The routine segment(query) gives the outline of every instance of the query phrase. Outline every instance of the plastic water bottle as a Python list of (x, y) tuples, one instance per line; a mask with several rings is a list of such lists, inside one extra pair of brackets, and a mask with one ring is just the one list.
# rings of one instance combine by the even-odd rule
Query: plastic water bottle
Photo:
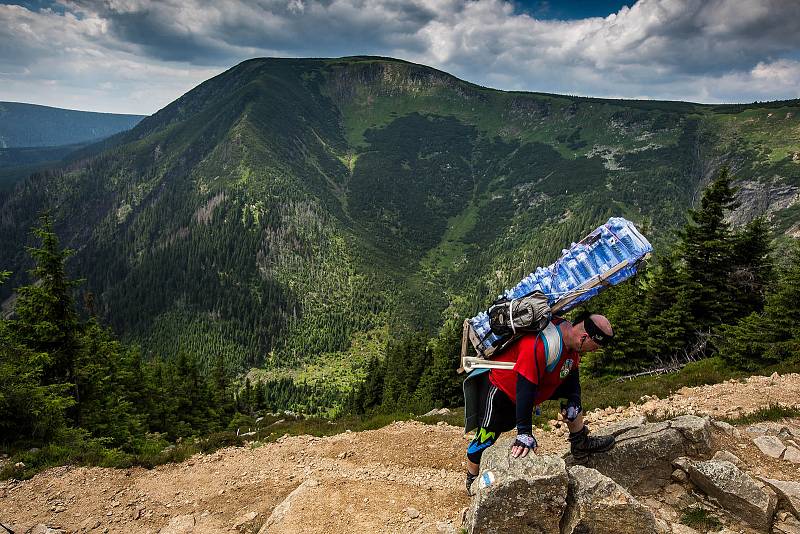
[(580, 270), (585, 280), (591, 278), (597, 274), (596, 267), (592, 261), (591, 257), (589, 256), (587, 247), (581, 245), (574, 256), (578, 264)]
[(587, 278), (580, 267), (579, 262), (571, 255), (564, 258), (567, 268), (574, 278), (578, 286), (584, 283)]

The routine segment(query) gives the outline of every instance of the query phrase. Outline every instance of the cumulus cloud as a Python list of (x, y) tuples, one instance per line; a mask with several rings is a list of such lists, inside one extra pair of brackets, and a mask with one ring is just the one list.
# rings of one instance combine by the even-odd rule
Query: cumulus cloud
[(613, 97), (640, 97), (719, 102), (797, 98), (800, 75), (800, 21), (795, 0), (642, 0), (604, 18), (598, 17), (566, 21), (538, 19), (518, 9), (513, 2), (499, 0), (62, 0), (51, 9), (35, 10), (0, 4), (0, 98), (92, 109), (151, 113), (208, 77), (253, 56), (303, 56), (324, 57), (369, 54), (393, 56), (434, 66), (479, 84), (501, 88)]

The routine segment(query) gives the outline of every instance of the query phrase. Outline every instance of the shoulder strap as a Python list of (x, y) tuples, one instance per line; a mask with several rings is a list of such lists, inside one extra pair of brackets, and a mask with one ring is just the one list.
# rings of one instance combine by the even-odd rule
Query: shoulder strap
[(560, 359), (563, 347), (563, 339), (559, 328), (551, 321), (539, 334), (538, 336), (544, 344), (546, 367), (546, 372), (552, 372), (556, 367)]

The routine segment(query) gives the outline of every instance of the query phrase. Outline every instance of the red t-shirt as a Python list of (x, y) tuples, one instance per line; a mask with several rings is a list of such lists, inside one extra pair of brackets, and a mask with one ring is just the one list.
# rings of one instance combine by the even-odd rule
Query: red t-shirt
[[(491, 369), (490, 374), (490, 381), (507, 395), (516, 404), (516, 390), (517, 372), (538, 386), (535, 404), (548, 400), (571, 371), (578, 368), (580, 357), (578, 352), (567, 349), (563, 344), (560, 358), (554, 367), (548, 372), (546, 361), (545, 344), (538, 334), (529, 334), (522, 337), (499, 355), (493, 361), (510, 361), (515, 362), (514, 370), (498, 369)], [(553, 322), (557, 327), (563, 320), (554, 319)]]

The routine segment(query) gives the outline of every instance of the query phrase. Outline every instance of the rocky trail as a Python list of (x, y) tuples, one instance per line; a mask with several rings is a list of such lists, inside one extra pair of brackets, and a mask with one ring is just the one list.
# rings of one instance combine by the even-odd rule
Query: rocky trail
[[(490, 531), (476, 523), (476, 517), (489, 513), (490, 487), (484, 487), (473, 500), (464, 492), (464, 452), (469, 439), (461, 429), (441, 422), (433, 425), (400, 421), (374, 431), (350, 432), (324, 438), (305, 436), (285, 437), (273, 443), (241, 448), (229, 448), (150, 470), (65, 467), (50, 469), (27, 481), (0, 481), (0, 522), (13, 532), (149, 532), (153, 533), (268, 532), (429, 532)], [(734, 418), (773, 404), (800, 408), (800, 374), (754, 378), (680, 390), (667, 399), (645, 397), (636, 405), (592, 410), (587, 417), (592, 431), (618, 433), (620, 441), (613, 454), (586, 467), (564, 467), (564, 474), (556, 477), (566, 492), (580, 503), (588, 488), (604, 488), (604, 497), (644, 515), (633, 521), (641, 533), (652, 515), (653, 532), (688, 534), (698, 531), (679, 523), (682, 513), (693, 506), (714, 515), (727, 532), (759, 532), (800, 533), (800, 522), (796, 517), (800, 503), (800, 483), (782, 492), (771, 488), (775, 481), (800, 482), (800, 421), (783, 421), (736, 427), (712, 423), (711, 419)], [(741, 502), (725, 507), (731, 489), (716, 479), (729, 475), (754, 481), (750, 491), (766, 495), (770, 526), (753, 526), (750, 515), (733, 512), (730, 508), (748, 509)], [(656, 464), (618, 474), (604, 472), (631, 459), (619, 455), (642, 453), (656, 439), (666, 440), (676, 455), (693, 457), (680, 466)], [(551, 430), (537, 430), (542, 454), (531, 469), (554, 469), (561, 474), (562, 456), (568, 450), (563, 427), (553, 422)], [(583, 503), (555, 524), (556, 532), (607, 532), (599, 522), (586, 531), (587, 517), (593, 517), (590, 504)], [(661, 420), (682, 415), (710, 416), (646, 425), (644, 419)], [(507, 446), (502, 443), (494, 448), (502, 465)], [(787, 492), (796, 496), (797, 502), (783, 495)], [(662, 481), (655, 487), (648, 486), (652, 480)]]

